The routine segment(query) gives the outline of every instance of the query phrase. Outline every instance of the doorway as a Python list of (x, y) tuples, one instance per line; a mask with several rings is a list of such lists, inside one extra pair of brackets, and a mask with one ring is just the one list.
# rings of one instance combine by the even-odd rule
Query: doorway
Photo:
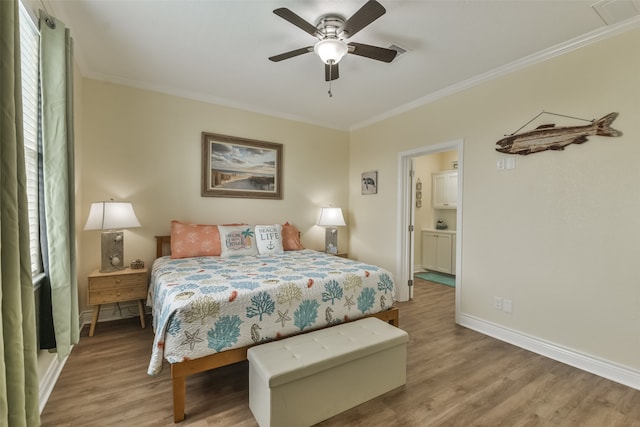
[[(451, 169), (457, 170), (457, 190), (455, 214), (447, 213), (447, 217), (455, 228), (454, 250), (452, 272), (455, 276), (455, 302), (456, 322), (458, 317), (460, 288), (462, 284), (460, 278), (462, 267), (461, 251), (462, 245), (462, 200), (463, 166), (463, 140), (459, 139), (399, 153), (399, 187), (398, 210), (400, 219), (398, 229), (399, 266), (398, 299), (402, 301), (413, 298), (413, 288), (409, 284), (413, 284), (413, 275), (416, 267), (415, 254), (421, 252), (421, 248), (415, 248), (416, 240), (421, 244), (421, 239), (416, 239), (416, 235), (426, 226), (418, 221), (418, 229), (416, 225), (416, 209), (430, 209), (430, 199), (426, 200), (424, 194), (422, 200), (422, 207), (416, 208), (418, 192), (416, 186), (418, 178), (415, 173), (417, 159), (450, 151), (457, 151), (457, 165), (451, 165)], [(431, 176), (427, 179), (421, 178), (422, 187), (431, 186)], [(431, 215), (430, 220), (435, 219)]]

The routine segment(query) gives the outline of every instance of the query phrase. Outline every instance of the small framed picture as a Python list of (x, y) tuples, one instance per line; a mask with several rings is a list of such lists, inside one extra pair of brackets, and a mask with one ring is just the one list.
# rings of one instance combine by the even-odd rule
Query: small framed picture
[(452, 169), (457, 170), (458, 168), (458, 161), (453, 161), (452, 164)]
[(378, 175), (377, 171), (372, 171), (370, 172), (363, 172), (361, 175), (361, 195), (373, 194), (377, 194)]

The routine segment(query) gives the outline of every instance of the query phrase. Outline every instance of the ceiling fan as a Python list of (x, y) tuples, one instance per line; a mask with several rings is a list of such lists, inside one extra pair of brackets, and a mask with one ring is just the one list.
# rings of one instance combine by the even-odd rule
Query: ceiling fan
[(325, 80), (331, 82), (339, 77), (338, 62), (347, 54), (352, 54), (388, 63), (392, 61), (397, 54), (396, 50), (352, 42), (348, 43), (345, 41), (383, 15), (387, 11), (377, 0), (368, 0), (354, 15), (347, 19), (337, 14), (324, 14), (316, 21), (316, 25), (311, 24), (287, 8), (277, 8), (272, 12), (311, 35), (320, 39), (314, 45), (301, 48), (270, 57), (270, 61), (277, 62), (311, 52), (315, 52), (325, 64)]

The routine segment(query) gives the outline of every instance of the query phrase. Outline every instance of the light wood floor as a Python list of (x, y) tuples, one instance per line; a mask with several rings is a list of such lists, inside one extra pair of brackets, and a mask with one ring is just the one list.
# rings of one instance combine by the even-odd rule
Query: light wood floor
[[(407, 385), (325, 421), (320, 426), (593, 426), (640, 426), (640, 392), (493, 339), (454, 324), (454, 288), (416, 279), (415, 300), (400, 304), (400, 326), (410, 334)], [(169, 368), (156, 377), (146, 375), (152, 341), (151, 328), (141, 330), (138, 318), (98, 324), (94, 337), (88, 337), (86, 328), (65, 367), (42, 415), (42, 426), (173, 426)], [(191, 377), (187, 381), (187, 418), (181, 426), (257, 426), (248, 406), (248, 367), (244, 362)]]

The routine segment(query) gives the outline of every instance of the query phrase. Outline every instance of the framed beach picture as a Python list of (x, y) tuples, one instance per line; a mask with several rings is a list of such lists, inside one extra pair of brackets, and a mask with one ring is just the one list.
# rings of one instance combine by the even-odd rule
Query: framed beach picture
[(377, 171), (372, 171), (370, 172), (363, 172), (361, 175), (361, 195), (372, 194), (377, 194), (378, 176)]
[(247, 139), (236, 137), (202, 132), (202, 177), (201, 196), (212, 197), (256, 198), (269, 199), (282, 199), (282, 144)]

